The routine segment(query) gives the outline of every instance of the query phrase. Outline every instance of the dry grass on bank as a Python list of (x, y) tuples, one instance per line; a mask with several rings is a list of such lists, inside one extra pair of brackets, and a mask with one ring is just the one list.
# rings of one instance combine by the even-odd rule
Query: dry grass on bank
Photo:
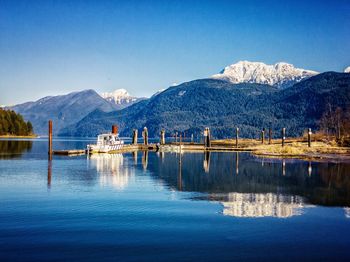
[[(350, 147), (339, 147), (335, 141), (313, 141), (310, 148), (303, 138), (294, 138), (292, 139), (287, 139), (284, 148), (281, 144), (281, 139), (274, 139), (270, 145), (267, 140), (263, 145), (260, 140), (254, 139), (240, 139), (238, 143), (238, 148), (243, 149), (251, 150), (255, 154), (259, 155), (282, 156), (303, 156), (328, 155), (333, 154), (350, 155)], [(222, 146), (235, 147), (235, 139), (227, 139), (225, 140), (219, 140), (213, 141), (214, 144)]]
[(254, 153), (264, 155), (290, 155), (301, 156), (305, 155), (326, 154), (350, 154), (350, 148), (339, 147), (335, 145), (328, 144), (323, 142), (313, 142), (309, 148), (307, 143), (299, 142), (293, 142), (287, 144), (283, 147), (277, 144), (269, 145), (259, 145), (254, 147)]

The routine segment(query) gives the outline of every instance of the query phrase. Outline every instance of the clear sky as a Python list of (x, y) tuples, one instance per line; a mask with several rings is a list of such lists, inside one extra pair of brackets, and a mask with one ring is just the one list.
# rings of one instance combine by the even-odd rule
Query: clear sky
[(0, 104), (8, 105), (37, 99), (47, 95), (56, 95), (86, 89), (94, 89), (98, 92), (111, 91), (118, 88), (125, 88), (134, 96), (150, 96), (155, 92), (172, 84), (209, 76), (218, 72), (227, 65), (234, 63), (240, 60), (261, 61), (269, 64), (282, 61), (291, 63), (298, 67), (319, 71), (341, 71), (350, 64), (350, 0), (310, 1), (261, 1), (233, 1), (189, 1), (107, 1), (103, 0), (89, 1), (72, 0), (68, 1), (32, 1), (0, 0)]

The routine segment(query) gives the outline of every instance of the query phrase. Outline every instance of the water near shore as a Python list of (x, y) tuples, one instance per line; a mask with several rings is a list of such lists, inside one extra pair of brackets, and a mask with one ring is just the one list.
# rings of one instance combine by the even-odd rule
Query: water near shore
[[(350, 163), (340, 162), (312, 162), (296, 160), (265, 160), (246, 153), (188, 153), (181, 155), (173, 153), (148, 153), (82, 156), (68, 157), (55, 155), (52, 162), (47, 160), (47, 142), (42, 139), (29, 140), (0, 140), (0, 261), (172, 261), (176, 260), (217, 261), (231, 261), (235, 260), (250, 261), (288, 261), (315, 260), (350, 261)], [(83, 148), (92, 141), (81, 139), (61, 139), (54, 140), (54, 149), (70, 149)]]

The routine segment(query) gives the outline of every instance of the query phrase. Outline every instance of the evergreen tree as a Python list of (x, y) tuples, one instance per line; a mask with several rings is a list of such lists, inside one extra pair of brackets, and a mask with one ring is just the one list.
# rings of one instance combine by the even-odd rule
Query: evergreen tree
[(0, 135), (29, 135), (33, 134), (33, 127), (31, 123), (32, 122), (25, 122), (23, 118), (20, 114), (18, 114), (12, 110), (8, 110), (0, 109)]

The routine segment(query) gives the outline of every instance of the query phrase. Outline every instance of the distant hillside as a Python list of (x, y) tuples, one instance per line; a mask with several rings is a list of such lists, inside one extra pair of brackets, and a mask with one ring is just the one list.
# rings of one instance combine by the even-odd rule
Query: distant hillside
[(25, 122), (22, 116), (11, 110), (4, 110), (0, 108), (0, 135), (10, 135), (23, 136), (32, 135), (33, 133), (33, 128), (31, 122)]
[(59, 133), (63, 128), (74, 124), (93, 111), (97, 109), (105, 112), (109, 112), (117, 109), (116, 105), (105, 100), (93, 90), (86, 90), (84, 91), (71, 93), (66, 95), (46, 97), (34, 102), (29, 102), (11, 107), (11, 109), (23, 115), (24, 119), (31, 121), (33, 125), (35, 134), (47, 134), (47, 120), (52, 119), (54, 123), (54, 129), (53, 127), (54, 134)]
[(144, 126), (148, 127), (150, 136), (157, 136), (163, 127), (169, 135), (177, 131), (198, 135), (206, 126), (211, 127), (212, 133), (215, 137), (233, 137), (235, 127), (241, 127), (241, 136), (250, 137), (257, 137), (262, 128), (273, 127), (275, 136), (279, 136), (281, 127), (286, 127), (288, 136), (301, 135), (306, 128), (310, 127), (314, 129), (318, 127), (318, 121), (325, 110), (327, 103), (334, 107), (340, 106), (344, 108), (350, 106), (350, 74), (327, 72), (309, 78), (300, 82), (289, 88), (281, 89), (267, 85), (242, 83), (243, 84), (233, 84), (227, 81), (212, 79), (204, 79), (192, 81), (172, 87), (149, 99), (135, 104), (123, 110), (106, 113), (98, 109), (92, 112), (77, 123), (70, 126), (61, 131), (59, 135), (94, 136), (99, 133), (109, 131), (111, 125), (117, 123), (120, 127), (121, 135), (130, 136), (133, 128), (141, 130)]

